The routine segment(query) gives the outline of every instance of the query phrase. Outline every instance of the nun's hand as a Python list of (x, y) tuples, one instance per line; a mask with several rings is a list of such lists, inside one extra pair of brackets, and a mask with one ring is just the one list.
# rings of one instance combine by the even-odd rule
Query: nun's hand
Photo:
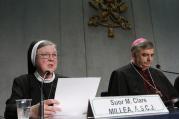
[[(57, 100), (53, 99), (47, 99), (49, 100), (44, 100), (44, 118), (48, 119), (54, 116), (54, 115), (57, 111), (61, 111), (61, 109), (57, 107), (53, 106), (54, 105), (58, 105), (59, 103)], [(30, 118), (33, 119), (38, 119), (40, 114), (39, 110), (40, 106), (39, 102), (38, 104), (32, 106), (30, 112)]]
[(39, 117), (39, 108), (40, 104), (38, 102), (38, 104), (31, 106), (30, 113), (30, 119), (38, 119)]
[(59, 105), (59, 102), (57, 100), (53, 99), (47, 99), (49, 100), (45, 100), (44, 103), (44, 117), (47, 118), (53, 117), (55, 113), (58, 113), (56, 112), (61, 111), (61, 109), (53, 105)]

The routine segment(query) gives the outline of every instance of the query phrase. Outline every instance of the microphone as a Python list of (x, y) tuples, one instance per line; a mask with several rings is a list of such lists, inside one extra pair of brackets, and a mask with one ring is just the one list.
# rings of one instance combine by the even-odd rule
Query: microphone
[(161, 66), (158, 64), (156, 64), (156, 68), (159, 69), (161, 69)]
[(50, 73), (50, 71), (45, 71), (45, 73), (42, 80), (41, 85), (40, 92), (41, 96), (40, 101), (40, 119), (44, 119), (44, 100), (43, 87), (44, 81)]
[(165, 102), (165, 104), (166, 104), (168, 109), (170, 110), (168, 111), (175, 111), (177, 109), (178, 111), (178, 105), (179, 107), (178, 102), (179, 104), (179, 98), (177, 97), (172, 99), (171, 99)]
[(160, 64), (156, 64), (156, 68), (162, 71), (163, 72), (167, 73), (174, 74), (178, 75), (179, 73), (170, 71), (164, 70), (161, 69), (161, 65)]
[[(172, 99), (171, 99), (165, 102), (166, 105), (167, 103), (169, 110), (170, 108), (170, 111), (176, 110), (174, 109), (179, 107), (179, 97), (177, 97)], [(179, 73), (170, 71), (164, 70), (161, 69), (161, 65), (160, 64), (156, 64), (156, 68), (162, 71), (163, 72), (169, 73), (172, 74), (177, 74), (178, 76)]]

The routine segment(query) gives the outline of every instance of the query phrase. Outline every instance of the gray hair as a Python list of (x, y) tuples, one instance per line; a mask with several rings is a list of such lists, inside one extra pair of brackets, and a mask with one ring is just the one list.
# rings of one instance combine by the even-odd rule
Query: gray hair
[(131, 50), (132, 54), (139, 52), (141, 49), (153, 49), (154, 47), (153, 43), (151, 41), (147, 40), (144, 41), (138, 44), (131, 47)]

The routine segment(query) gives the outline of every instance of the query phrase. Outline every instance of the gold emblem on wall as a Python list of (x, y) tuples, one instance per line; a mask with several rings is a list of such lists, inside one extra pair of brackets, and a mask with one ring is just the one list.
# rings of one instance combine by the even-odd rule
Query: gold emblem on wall
[(94, 8), (97, 12), (97, 15), (95, 15), (89, 18), (89, 20), (88, 25), (91, 26), (95, 26), (95, 27), (99, 26), (103, 26), (108, 28), (108, 37), (114, 38), (114, 28), (122, 28), (124, 30), (130, 30), (131, 28), (131, 26), (127, 19), (123, 16), (119, 15), (127, 11), (128, 7), (126, 3), (125, 3), (120, 0), (91, 0), (90, 2), (89, 0), (89, 5)]

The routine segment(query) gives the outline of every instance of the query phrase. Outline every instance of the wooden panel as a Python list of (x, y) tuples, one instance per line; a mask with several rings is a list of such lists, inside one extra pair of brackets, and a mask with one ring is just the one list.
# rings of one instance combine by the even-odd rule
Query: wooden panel
[(61, 48), (60, 46), (61, 52), (61, 61), (60, 59), (62, 69), (62, 73), (71, 77), (75, 76), (76, 77), (82, 76), (86, 76), (86, 65), (85, 58), (86, 60), (85, 53), (84, 37), (83, 20), (83, 11), (82, 0), (62, 0), (61, 3), (61, 10), (60, 8), (61, 16)]
[(150, 10), (150, 6), (148, 4), (148, 0), (132, 0), (131, 3), (132, 1), (132, 5), (133, 11), (130, 12), (133, 12), (134, 22), (135, 26), (136, 38), (142, 37), (146, 37), (145, 38), (153, 40), (153, 35), (151, 19)]
[[(85, 15), (85, 20), (84, 24), (85, 28), (85, 40), (86, 46), (87, 66), (87, 76), (97, 76), (102, 78), (99, 88), (98, 95), (100, 95), (100, 92), (103, 91), (107, 90), (108, 86), (109, 77), (110, 77), (112, 71), (117, 68), (122, 66), (130, 62), (130, 41), (134, 39), (134, 35), (133, 34), (134, 30), (126, 31), (119, 29), (121, 28), (115, 29), (115, 37), (114, 39), (108, 38), (107, 33), (107, 28), (99, 26), (100, 27), (90, 27), (87, 25), (89, 18), (98, 13), (93, 8), (88, 5), (88, 0), (84, 1)], [(124, 14), (130, 22), (131, 20), (132, 22), (132, 16), (131, 11), (130, 4), (128, 1), (127, 3), (129, 6), (129, 11)]]
[(23, 42), (24, 38), (23, 31), (23, 25), (24, 11), (25, 7), (24, 6), (25, 2), (22, 0), (15, 1), (9, 0), (1, 0), (0, 3), (0, 42), (1, 40), (0, 47), (0, 72), (1, 76), (0, 81), (0, 104), (1, 106), (0, 111), (0, 115), (3, 115), (5, 106), (5, 102), (8, 97), (10, 96), (12, 83), (14, 77), (18, 76), (18, 74), (23, 73), (26, 71), (25, 64), (26, 66), (26, 60), (23, 60), (26, 58), (25, 54), (25, 50), (22, 50), (25, 48)]
[[(179, 64), (178, 60), (179, 58), (179, 54), (177, 49), (179, 42), (178, 38), (179, 28), (179, 13), (178, 15), (179, 7), (179, 1), (177, 0), (158, 0), (156, 1), (150, 0), (152, 17), (153, 24), (154, 30), (155, 39), (157, 43), (158, 52), (159, 58), (159, 62), (164, 70), (168, 70), (172, 71), (179, 72)], [(167, 74), (168, 77), (173, 84), (176, 75), (171, 74)]]
[[(37, 40), (41, 40), (45, 39), (50, 40), (56, 43), (57, 45), (58, 51), (60, 55), (60, 52), (60, 30), (60, 4), (59, 0), (55, 0), (51, 1), (47, 0), (27, 0), (26, 3), (26, 9), (24, 24), (25, 29), (24, 31), (25, 41), (28, 42), (28, 46), (32, 41)], [(57, 72), (59, 72), (60, 68), (59, 66)]]

